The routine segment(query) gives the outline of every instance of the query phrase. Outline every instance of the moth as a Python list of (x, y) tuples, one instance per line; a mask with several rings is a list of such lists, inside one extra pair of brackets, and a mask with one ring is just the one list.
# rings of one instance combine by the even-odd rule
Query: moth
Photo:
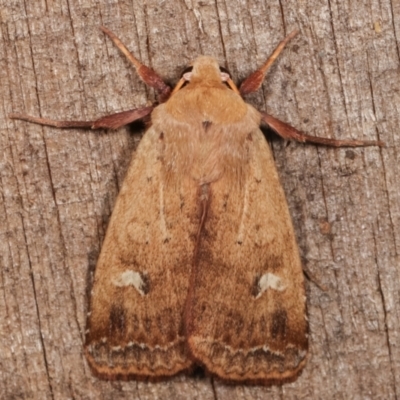
[(173, 90), (151, 69), (141, 64), (111, 31), (103, 27), (104, 31), (133, 64), (142, 80), (159, 94), (159, 104), (114, 114), (94, 121), (58, 121), (12, 113), (11, 118), (62, 128), (117, 128), (139, 119), (149, 118), (151, 122), (133, 158), (114, 208), (96, 268), (88, 315), (85, 348), (87, 360), (96, 375), (106, 379), (161, 379), (201, 365), (211, 374), (230, 382), (240, 383), (277, 384), (295, 380), (306, 363), (308, 351), (308, 329), (303, 272), (289, 211), (268, 144), (260, 128), (263, 122), (284, 138), (333, 146), (383, 146), (381, 141), (337, 140), (309, 136), (266, 113), (258, 111), (243, 100), (244, 96), (259, 89), (267, 71), (284, 47), (299, 31), (294, 31), (283, 40), (262, 67), (253, 73), (237, 88), (229, 74), (211, 57), (201, 56), (186, 70)]

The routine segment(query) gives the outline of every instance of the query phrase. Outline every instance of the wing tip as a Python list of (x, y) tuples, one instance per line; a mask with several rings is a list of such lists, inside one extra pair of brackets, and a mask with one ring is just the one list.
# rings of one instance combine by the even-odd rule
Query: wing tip
[(108, 363), (99, 363), (96, 359), (90, 352), (90, 351), (86, 346), (85, 351), (86, 359), (93, 375), (102, 380), (123, 381), (127, 381), (134, 380), (148, 382), (157, 382), (162, 381), (182, 373), (189, 373), (194, 367), (193, 362), (188, 359), (183, 362), (178, 362), (169, 368), (165, 366), (152, 367), (144, 365), (140, 368), (134, 364), (125, 363), (112, 365), (112, 362)]
[[(190, 337), (188, 341), (189, 350), (195, 362), (203, 366), (211, 375), (216, 377), (221, 381), (227, 384), (239, 384), (269, 386), (277, 385), (281, 385), (295, 381), (300, 375), (309, 357), (308, 348), (298, 350), (296, 356), (291, 348), (290, 362), (286, 360), (284, 355), (279, 355), (264, 351), (264, 358), (263, 362), (256, 362), (256, 355), (247, 354), (248, 362), (247, 368), (243, 360), (246, 356), (242, 350), (235, 353), (226, 345), (224, 350), (218, 349), (222, 345), (218, 342), (208, 343), (207, 347), (200, 348), (198, 338)], [(242, 352), (242, 357), (236, 353)], [(275, 363), (270, 361), (275, 357)], [(227, 352), (232, 353), (227, 357)], [(238, 361), (242, 359), (242, 364)], [(293, 362), (295, 358), (297, 362)], [(220, 360), (219, 364), (216, 360)], [(280, 357), (280, 362), (277, 361)], [(236, 357), (237, 362), (234, 361)], [(207, 351), (204, 350), (208, 347)]]
[(194, 367), (193, 362), (187, 355), (185, 343), (179, 340), (171, 345), (164, 348), (158, 346), (151, 349), (139, 343), (130, 342), (127, 346), (117, 346), (111, 347), (105, 339), (98, 341), (87, 341), (84, 348), (86, 359), (90, 368), (95, 376), (101, 379), (108, 380), (119, 380), (126, 381), (130, 380), (151, 381), (163, 380), (183, 372), (189, 372)]

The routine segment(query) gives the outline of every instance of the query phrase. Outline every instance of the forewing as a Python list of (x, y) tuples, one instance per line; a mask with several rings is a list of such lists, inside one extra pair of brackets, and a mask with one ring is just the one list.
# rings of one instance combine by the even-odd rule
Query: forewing
[(187, 356), (182, 315), (189, 282), (194, 244), (198, 224), (193, 217), (196, 190), (191, 187), (193, 183), (170, 172), (166, 183), (163, 159), (164, 133), (154, 125), (146, 133), (140, 144), (126, 176), (112, 215), (96, 268), (86, 335), (86, 353), (89, 363), (96, 374), (101, 377), (115, 379), (124, 379), (146, 377), (155, 378), (172, 375), (189, 367), (191, 363)]
[(280, 383), (295, 379), (305, 363), (307, 352), (307, 325), (303, 273), (288, 208), (269, 147), (261, 131), (257, 129), (247, 137), (248, 162), (235, 183), (228, 174), (208, 186), (208, 206), (204, 223), (201, 231), (187, 309), (188, 343), (194, 358), (206, 366), (209, 371), (226, 380), (265, 383)]

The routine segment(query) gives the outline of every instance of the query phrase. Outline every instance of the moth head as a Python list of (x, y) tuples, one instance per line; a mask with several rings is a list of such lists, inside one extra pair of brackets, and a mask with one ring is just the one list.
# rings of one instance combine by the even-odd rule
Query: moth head
[(199, 80), (226, 82), (230, 77), (226, 70), (220, 68), (218, 62), (214, 58), (206, 56), (200, 56), (194, 61), (190, 67), (189, 67), (183, 72), (182, 77), (187, 82)]
[(214, 58), (207, 56), (200, 56), (188, 67), (183, 71), (182, 75), (180, 80), (172, 92), (174, 93), (184, 86), (188, 82), (194, 83), (201, 82), (210, 82), (225, 83), (234, 91), (239, 94), (239, 92), (236, 86), (231, 79), (228, 71), (224, 68), (219, 66), (218, 62)]

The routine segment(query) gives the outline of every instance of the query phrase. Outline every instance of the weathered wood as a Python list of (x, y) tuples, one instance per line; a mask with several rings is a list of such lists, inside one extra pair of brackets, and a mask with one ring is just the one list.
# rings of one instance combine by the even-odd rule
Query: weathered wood
[[(370, 2), (312, 1), (164, 1), (150, 0), (27, 2), (0, 0), (0, 149), (0, 236), (0, 398), (5, 399), (75, 399), (192, 398), (204, 399), (277, 398), (372, 398), (393, 399), (400, 396), (400, 195), (399, 129), (400, 101), (400, 8), (395, 0), (374, 0)], [(260, 65), (285, 34), (296, 27), (302, 31), (274, 65), (260, 93), (249, 97), (249, 102), (306, 132), (335, 138), (382, 139), (387, 148), (333, 149), (272, 141), (273, 151), (287, 196), (305, 265), (328, 290), (324, 293), (312, 283), (307, 284), (311, 358), (304, 372), (295, 383), (273, 388), (228, 386), (208, 378), (181, 376), (163, 383), (105, 382), (93, 378), (82, 354), (86, 309), (92, 274), (115, 198), (140, 135), (128, 128), (112, 132), (62, 131), (7, 119), (10, 112), (24, 112), (49, 118), (90, 119), (144, 105), (155, 95), (143, 85), (127, 61), (98, 28), (102, 24), (113, 30), (139, 59), (175, 83), (182, 68), (198, 54), (214, 55), (239, 81)]]

